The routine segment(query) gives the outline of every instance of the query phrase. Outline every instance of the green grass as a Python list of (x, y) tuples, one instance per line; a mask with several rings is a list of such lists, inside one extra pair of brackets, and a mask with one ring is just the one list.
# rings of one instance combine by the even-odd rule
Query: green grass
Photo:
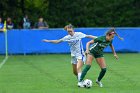
[[(100, 71), (100, 69), (96, 62), (94, 61), (91, 68), (86, 77), (87, 78), (91, 79), (93, 82), (93, 87), (89, 89), (82, 88), (78, 88), (77, 86), (77, 82), (76, 78), (72, 73), (72, 67), (70, 63), (70, 55), (68, 54), (53, 54), (49, 55), (30, 55), (24, 56), (18, 55), (10, 56), (6, 63), (4, 64), (0, 70), (0, 93), (140, 93), (140, 72), (139, 74), (140, 68), (139, 70), (140, 62), (140, 54), (118, 54), (120, 58), (117, 62), (113, 57), (112, 54), (105, 54), (105, 57), (107, 65), (107, 72), (105, 76), (102, 81), (104, 85), (104, 87), (103, 88), (99, 88), (95, 82), (96, 79)], [(0, 61), (1, 63), (4, 58), (4, 56), (0, 56)]]

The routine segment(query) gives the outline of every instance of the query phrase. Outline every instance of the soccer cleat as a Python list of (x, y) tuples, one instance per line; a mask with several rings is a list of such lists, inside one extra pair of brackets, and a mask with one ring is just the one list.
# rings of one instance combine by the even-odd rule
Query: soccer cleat
[(77, 86), (78, 84), (78, 87), (86, 87), (84, 85), (84, 81), (80, 81), (82, 82), (78, 82)]
[(96, 80), (96, 83), (100, 86), (98, 87), (103, 87), (103, 85), (101, 81)]

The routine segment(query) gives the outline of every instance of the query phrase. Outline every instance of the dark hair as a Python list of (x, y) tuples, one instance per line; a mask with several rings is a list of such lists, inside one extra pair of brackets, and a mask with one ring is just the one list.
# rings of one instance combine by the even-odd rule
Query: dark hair
[(121, 40), (123, 40), (123, 38), (119, 36), (119, 35), (115, 30), (115, 28), (111, 28), (110, 30), (106, 32), (106, 35), (110, 35), (109, 36), (113, 34), (114, 34)]

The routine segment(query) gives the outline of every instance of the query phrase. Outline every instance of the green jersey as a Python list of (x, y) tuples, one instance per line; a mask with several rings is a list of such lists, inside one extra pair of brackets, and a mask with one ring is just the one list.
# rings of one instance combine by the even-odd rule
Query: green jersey
[(108, 41), (106, 40), (106, 36), (103, 36), (99, 37), (95, 39), (94, 38), (94, 43), (90, 49), (90, 52), (94, 51), (95, 52), (98, 54), (103, 54), (103, 52), (104, 48), (105, 48), (113, 43), (111, 42), (113, 41)]

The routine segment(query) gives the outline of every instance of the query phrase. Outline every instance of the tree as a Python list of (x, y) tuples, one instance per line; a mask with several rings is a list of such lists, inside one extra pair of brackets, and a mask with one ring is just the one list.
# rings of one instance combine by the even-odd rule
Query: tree
[(108, 27), (112, 26), (123, 27), (128, 27), (135, 26), (139, 27), (140, 25), (140, 16), (139, 18), (140, 13), (140, 9), (139, 4), (140, 6), (140, 0), (93, 0), (0, 0), (0, 16), (2, 16), (5, 20), (8, 16), (12, 18), (16, 26), (16, 28), (19, 28), (18, 23), (22, 20), (24, 15), (27, 14), (32, 22), (32, 26), (38, 19), (38, 17), (42, 16), (48, 23), (50, 27), (64, 27), (64, 25), (71, 23), (76, 27)]

